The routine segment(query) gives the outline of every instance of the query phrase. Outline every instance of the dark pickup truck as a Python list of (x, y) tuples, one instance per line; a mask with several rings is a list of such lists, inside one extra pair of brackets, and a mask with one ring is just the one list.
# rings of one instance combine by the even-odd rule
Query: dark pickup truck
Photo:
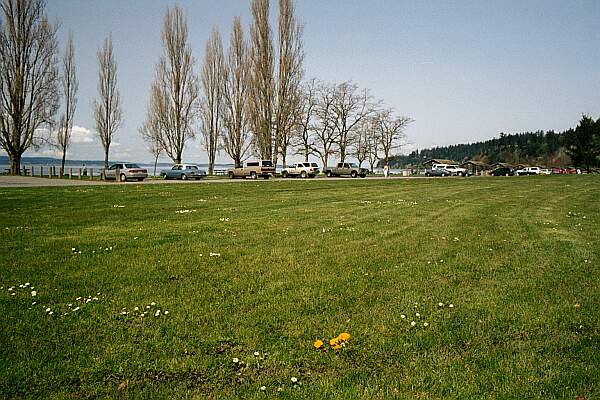
[(354, 178), (358, 177), (365, 178), (368, 173), (367, 169), (359, 167), (356, 163), (339, 163), (334, 167), (327, 167), (323, 169), (323, 171), (327, 177), (348, 176)]

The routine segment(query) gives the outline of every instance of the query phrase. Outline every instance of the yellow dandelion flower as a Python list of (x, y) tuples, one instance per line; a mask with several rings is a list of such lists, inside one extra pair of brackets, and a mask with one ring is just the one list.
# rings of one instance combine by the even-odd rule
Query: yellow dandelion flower
[(318, 349), (322, 348), (324, 343), (323, 342), (323, 341), (319, 339), (320, 340), (316, 340), (313, 345), (316, 349)]
[(329, 341), (330, 346), (336, 346), (340, 343), (339, 342), (338, 338), (334, 338)]
[(345, 332), (342, 332), (338, 337), (339, 340), (342, 341), (348, 341), (350, 339), (351, 335), (349, 333)]
[(342, 347), (338, 344), (334, 345), (331, 347), (335, 350), (338, 350)]

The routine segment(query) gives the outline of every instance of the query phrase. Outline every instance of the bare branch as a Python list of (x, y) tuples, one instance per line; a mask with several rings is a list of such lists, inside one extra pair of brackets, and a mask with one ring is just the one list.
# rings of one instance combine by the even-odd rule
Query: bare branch
[(249, 59), (248, 46), (244, 39), (244, 35), (239, 16), (234, 21), (230, 42), (227, 64), (224, 71), (224, 91), (223, 96), (224, 108), (222, 114), (223, 129), (221, 139), (223, 149), (233, 160), (236, 167), (240, 167), (249, 149), (250, 143), (250, 135), (248, 131), (248, 103), (247, 99), (248, 91)]
[(161, 57), (156, 67), (155, 79), (151, 87), (150, 99), (147, 109), (146, 121), (141, 129), (151, 131), (151, 137), (157, 140), (160, 144), (160, 148), (176, 163), (181, 163), (182, 155), (186, 142), (194, 137), (193, 126), (198, 116), (200, 85), (193, 69), (195, 61), (188, 43), (188, 31), (187, 22), (182, 10), (176, 5), (172, 10), (168, 8), (165, 16), (163, 30), (161, 35), (165, 53)]
[(40, 131), (51, 130), (58, 107), (59, 100), (56, 33), (57, 26), (50, 24), (44, 12), (45, 4), (44, 0), (2, 0), (0, 7), (0, 87), (0, 145), (9, 155), (11, 162), (11, 174), (17, 174), (20, 169), (21, 156), (39, 137)]
[(200, 106), (200, 110), (202, 129), (203, 143), (208, 155), (208, 173), (212, 176), (216, 154), (218, 150), (218, 144), (222, 129), (222, 123), (223, 97), (225, 73), (225, 68), (222, 41), (218, 31), (215, 27), (206, 45), (204, 62), (201, 74), (203, 96)]
[(120, 92), (117, 87), (117, 66), (113, 52), (112, 37), (110, 34), (105, 40), (102, 48), (98, 50), (97, 55), (99, 64), (98, 83), (98, 98), (93, 100), (93, 110), (96, 123), (96, 130), (104, 149), (105, 161), (104, 159), (105, 168), (108, 168), (109, 150), (114, 135), (120, 126), (123, 120), (123, 116), (121, 108)]

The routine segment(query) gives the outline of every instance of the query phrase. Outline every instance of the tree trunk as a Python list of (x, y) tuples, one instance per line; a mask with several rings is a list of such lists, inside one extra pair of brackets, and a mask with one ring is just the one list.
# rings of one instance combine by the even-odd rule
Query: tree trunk
[(105, 170), (107, 170), (109, 165), (108, 166), (109, 160), (109, 153), (108, 146), (105, 150), (104, 166)]
[(304, 162), (308, 162), (309, 160), (309, 150), (307, 146), (305, 146), (305, 155), (304, 159), (305, 158)]
[(64, 174), (65, 169), (66, 151), (67, 150), (63, 150), (62, 158), (61, 163), (61, 170), (60, 168), (61, 174), (61, 179), (62, 177), (63, 172)]
[(157, 162), (159, 155), (158, 153), (155, 157), (154, 165), (154, 169), (153, 176), (156, 176)]
[(11, 169), (11, 175), (19, 175), (20, 173), (21, 155), (19, 154), (12, 154), (10, 155)]
[(282, 155), (282, 167), (285, 168), (286, 164), (286, 156), (284, 152)]

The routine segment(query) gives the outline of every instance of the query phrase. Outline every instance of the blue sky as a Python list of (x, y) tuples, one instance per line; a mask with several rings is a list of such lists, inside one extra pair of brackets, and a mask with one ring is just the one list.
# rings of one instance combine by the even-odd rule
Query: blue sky
[[(416, 120), (406, 131), (411, 144), (403, 150), (484, 140), (499, 134), (552, 129), (559, 131), (575, 126), (582, 112), (600, 118), (600, 1), (402, 1), (398, 0), (346, 1), (298, 0), (297, 16), (305, 25), (305, 76), (332, 82), (352, 80), (401, 114)], [(176, 2), (152, 0), (108, 0), (98, 1), (48, 0), (47, 11), (51, 19), (60, 21), (61, 46), (69, 31), (74, 33), (80, 86), (75, 138), (69, 157), (102, 159), (102, 147), (93, 136), (94, 123), (90, 105), (96, 94), (97, 70), (96, 52), (106, 35), (113, 34), (125, 120), (115, 139), (117, 143), (111, 150), (111, 158), (150, 161), (138, 133), (138, 127), (142, 124), (155, 65), (161, 53), (160, 33), (165, 9)], [(192, 48), (200, 68), (205, 43), (213, 27), (219, 27), (226, 47), (233, 17), (239, 14), (246, 29), (250, 22), (250, 1), (178, 1), (187, 14)], [(198, 142), (192, 142), (184, 151), (184, 160), (204, 163), (206, 157)], [(273, 29), (278, 3), (272, 0)], [(218, 160), (229, 162), (223, 154)], [(50, 154), (46, 149), (35, 154)]]

